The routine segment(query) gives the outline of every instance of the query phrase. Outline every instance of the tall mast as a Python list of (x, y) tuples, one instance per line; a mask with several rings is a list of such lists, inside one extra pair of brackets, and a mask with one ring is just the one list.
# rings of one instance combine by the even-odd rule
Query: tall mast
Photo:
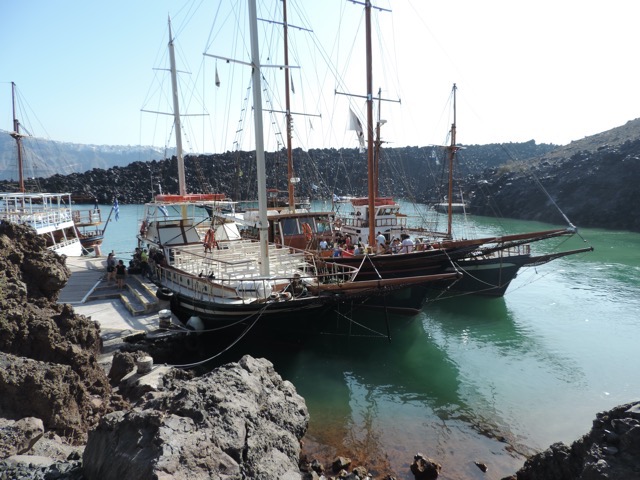
[(171, 28), (171, 21), (169, 17), (168, 23), (169, 27), (169, 43), (170, 65), (172, 88), (174, 123), (176, 139), (177, 156), (178, 168), (179, 194), (182, 195), (186, 195), (186, 185), (183, 154), (181, 128), (181, 122), (179, 108), (179, 104), (176, 66), (173, 40)]
[(365, 0), (365, 7), (366, 33), (366, 57), (367, 79), (367, 152), (368, 178), (368, 186), (369, 206), (368, 210), (369, 236), (369, 245), (375, 245), (376, 228), (375, 221), (375, 209), (376, 189), (374, 181), (374, 147), (373, 124), (373, 102), (372, 71), (372, 55), (371, 32), (371, 1)]
[(287, 175), (289, 209), (291, 212), (295, 211), (295, 187), (293, 181), (294, 172), (292, 150), (292, 119), (290, 105), (290, 74), (288, 54), (288, 30), (286, 0), (283, 0), (283, 17), (284, 35), (285, 87), (285, 96), (287, 148), (287, 155), (288, 177)]
[(380, 161), (381, 137), (381, 133), (380, 131), (382, 123), (381, 118), (381, 89), (379, 89), (378, 94), (378, 120), (376, 123), (375, 155), (374, 157), (375, 171), (375, 194), (377, 198), (379, 195), (379, 165)]
[(14, 131), (10, 134), (16, 140), (17, 150), (18, 167), (19, 183), (19, 190), (21, 194), (25, 192), (23, 168), (22, 145), (22, 141), (21, 143), (22, 136), (20, 133), (20, 124), (17, 118), (16, 113), (16, 98), (15, 90), (16, 86), (14, 82), (11, 82), (12, 88), (12, 103), (13, 121), (13, 125)]
[(448, 190), (448, 217), (447, 236), (452, 239), (452, 224), (453, 210), (452, 206), (453, 200), (453, 171), (454, 161), (457, 149), (456, 144), (456, 95), (457, 87), (454, 82), (452, 93), (453, 93), (453, 122), (451, 128), (451, 137), (449, 151), (449, 167)]
[(252, 73), (252, 81), (256, 153), (259, 213), (260, 253), (261, 251), (260, 272), (260, 276), (267, 276), (269, 272), (268, 241), (267, 201), (266, 184), (266, 175), (264, 145), (262, 113), (261, 82), (256, 5), (254, 0), (248, 0), (248, 7), (249, 11)]

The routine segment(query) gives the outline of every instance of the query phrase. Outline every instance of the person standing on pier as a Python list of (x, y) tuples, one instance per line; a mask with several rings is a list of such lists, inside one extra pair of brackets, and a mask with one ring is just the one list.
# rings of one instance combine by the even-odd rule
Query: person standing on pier
[(107, 278), (108, 282), (115, 281), (116, 277), (116, 267), (117, 263), (116, 258), (113, 251), (108, 254), (108, 255), (106, 263), (107, 263)]
[(124, 264), (123, 260), (119, 260), (117, 265), (116, 266), (116, 277), (117, 287), (119, 290), (124, 289), (125, 280), (126, 274), (126, 267)]

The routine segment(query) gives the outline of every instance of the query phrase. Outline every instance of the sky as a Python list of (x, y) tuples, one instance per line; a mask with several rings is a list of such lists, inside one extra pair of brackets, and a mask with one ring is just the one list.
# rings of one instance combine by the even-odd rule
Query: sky
[[(457, 140), (461, 145), (534, 141), (562, 145), (624, 124), (640, 115), (640, 66), (637, 62), (637, 20), (640, 16), (640, 2), (629, 0), (520, 0), (380, 0), (373, 14), (373, 90), (386, 100), (379, 105), (383, 139), (392, 147), (446, 144), (451, 118), (450, 91), (457, 84)], [(249, 68), (203, 56), (203, 52), (248, 61), (250, 49), (246, 27), (231, 27), (246, 15), (246, 1), (208, 0), (137, 0), (101, 2), (70, 0), (0, 0), (0, 130), (11, 130), (11, 81), (15, 82), (29, 112), (28, 122), (34, 135), (58, 141), (104, 145), (163, 145), (172, 143), (171, 117), (143, 113), (141, 109), (170, 112), (171, 106), (162, 105), (169, 79), (167, 62), (167, 18), (171, 16), (179, 70), (191, 72), (180, 75), (181, 109), (195, 126), (185, 127), (186, 150), (219, 153), (237, 148), (252, 149), (253, 121), (242, 115), (251, 109)], [(363, 6), (346, 0), (288, 0), (289, 24), (311, 30), (290, 29), (290, 46), (293, 84), (292, 111), (304, 110), (304, 115), (294, 116), (294, 148), (357, 147), (356, 137), (350, 126), (349, 108), (365, 123), (365, 103), (361, 98), (335, 94), (336, 90), (354, 95), (366, 95)], [(282, 27), (265, 22), (260, 23), (262, 64), (283, 65), (281, 39), (267, 30)], [(268, 83), (262, 103), (272, 109), (283, 108), (283, 72), (276, 68), (262, 69)], [(265, 116), (265, 144), (268, 151), (279, 147), (284, 129), (280, 113)], [(260, 19), (280, 16), (281, 1), (257, 0)], [(216, 71), (220, 79), (220, 87), (215, 86)]]

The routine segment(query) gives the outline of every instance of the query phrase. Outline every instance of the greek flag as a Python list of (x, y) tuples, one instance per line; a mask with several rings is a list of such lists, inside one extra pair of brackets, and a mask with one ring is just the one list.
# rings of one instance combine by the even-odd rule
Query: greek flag
[(118, 200), (117, 202), (117, 198), (114, 198), (113, 211), (114, 209), (115, 215), (115, 220), (118, 221), (119, 219), (120, 214)]
[(334, 192), (333, 197), (333, 202), (338, 202), (339, 200), (339, 198)]
[(159, 211), (166, 217), (170, 216), (169, 215), (169, 213), (167, 209), (164, 205), (160, 205), (158, 208)]

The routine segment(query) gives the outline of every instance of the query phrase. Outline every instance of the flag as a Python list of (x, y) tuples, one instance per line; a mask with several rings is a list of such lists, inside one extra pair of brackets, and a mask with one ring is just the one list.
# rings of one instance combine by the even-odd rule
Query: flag
[(119, 219), (120, 214), (118, 200), (117, 202), (117, 198), (114, 198), (113, 211), (114, 209), (115, 215), (115, 220), (118, 221)]
[(338, 202), (339, 200), (339, 198), (334, 192), (333, 197), (333, 202)]
[(364, 149), (364, 135), (361, 122), (350, 107), (350, 125), (349, 130), (354, 130), (357, 132), (359, 143), (359, 151), (362, 153)]
[(220, 87), (221, 84), (220, 81), (218, 73), (217, 67), (216, 65), (215, 78), (215, 83), (216, 87)]
[(291, 90), (294, 95), (295, 93), (295, 89), (293, 81), (293, 77), (291, 76), (290, 75), (291, 85)]
[(160, 205), (158, 208), (159, 211), (166, 217), (170, 216), (169, 215), (169, 213), (167, 209), (164, 205)]

